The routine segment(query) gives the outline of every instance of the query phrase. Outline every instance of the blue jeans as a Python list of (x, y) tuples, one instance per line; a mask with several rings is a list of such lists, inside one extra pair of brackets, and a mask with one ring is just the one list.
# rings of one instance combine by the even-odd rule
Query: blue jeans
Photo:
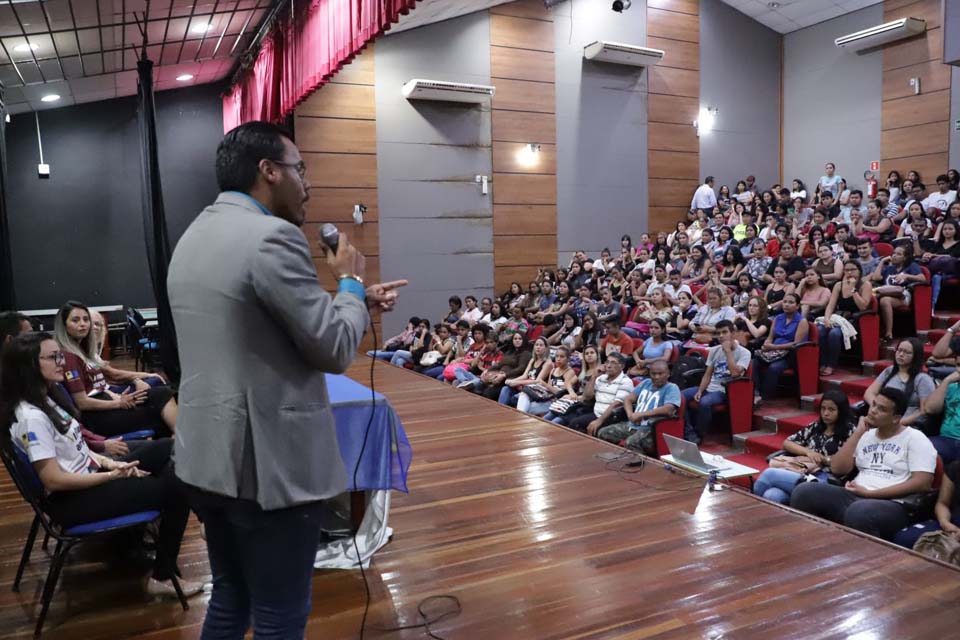
[(517, 398), (517, 410), (533, 415), (540, 416), (547, 414), (553, 401), (552, 400), (542, 401), (533, 401), (525, 394), (519, 394)]
[(685, 438), (692, 441), (699, 442), (708, 431), (712, 421), (712, 414), (713, 406), (726, 402), (726, 395), (724, 391), (704, 392), (697, 409), (693, 409), (690, 405), (699, 387), (691, 387), (683, 390), (682, 394), (687, 404), (687, 408), (685, 412)]
[(955, 460), (960, 459), (960, 440), (946, 436), (939, 435), (929, 438), (943, 461), (944, 467)]
[(429, 377), (440, 380), (444, 380), (443, 373), (446, 367), (445, 365), (437, 365), (423, 370), (421, 373)]
[(372, 350), (366, 352), (366, 356), (373, 357), (379, 360), (390, 361), (392, 357), (396, 354), (397, 350), (386, 350), (388, 351), (380, 350)]
[(842, 332), (838, 327), (834, 326), (829, 329), (821, 328), (819, 334), (820, 354), (819, 363), (821, 367), (837, 368), (841, 354), (844, 349), (843, 336)]
[(765, 400), (773, 400), (776, 396), (776, 392), (780, 377), (785, 370), (791, 367), (793, 356), (789, 355), (779, 360), (769, 363), (758, 356), (754, 358), (753, 365), (753, 373), (755, 388), (755, 395), (758, 395)]
[(468, 382), (472, 382), (473, 384), (471, 388), (475, 388), (480, 382), (480, 378), (465, 368), (454, 369), (454, 375), (457, 383)]
[[(897, 532), (893, 540), (893, 543), (911, 550), (918, 540), (924, 533), (940, 531), (941, 527), (937, 520), (929, 520), (912, 525)], [(960, 510), (954, 510), (951, 515), (951, 522), (955, 525), (960, 526)]]
[(205, 526), (209, 559), (213, 580), (213, 589), (200, 640), (241, 640), (253, 620), (254, 636), (259, 640), (284, 640), (303, 637), (311, 605), (311, 589), (314, 561), (320, 537), (322, 505), (316, 502), (281, 510), (264, 511), (255, 502), (224, 497), (188, 487), (190, 504)]
[(819, 482), (815, 483), (802, 483), (795, 488), (791, 495), (790, 506), (801, 511), (836, 522), (891, 542), (899, 531), (910, 524), (906, 509), (899, 503), (886, 499), (860, 498), (843, 487)]
[(403, 350), (399, 350), (394, 353), (390, 359), (390, 364), (400, 367), (404, 367), (407, 362), (413, 362), (413, 354), (409, 351)]
[[(773, 502), (781, 504), (789, 504), (791, 495), (794, 489), (803, 477), (800, 473), (785, 469), (777, 468), (768, 468), (758, 477), (754, 484), (753, 493)], [(826, 482), (827, 472), (819, 471), (815, 474), (822, 482)]]
[(519, 392), (511, 387), (506, 385), (504, 385), (501, 389), (498, 400), (498, 403), (509, 406), (516, 406), (518, 400)]
[(944, 275), (940, 273), (933, 273), (931, 276), (931, 289), (932, 305), (931, 309), (935, 310), (940, 292), (942, 287), (942, 282), (944, 278)]

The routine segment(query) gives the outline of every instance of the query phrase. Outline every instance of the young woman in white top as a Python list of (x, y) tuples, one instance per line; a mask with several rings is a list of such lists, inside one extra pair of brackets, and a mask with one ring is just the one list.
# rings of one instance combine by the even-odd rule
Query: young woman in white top
[[(16, 447), (28, 457), (48, 495), (46, 508), (55, 522), (65, 528), (144, 511), (157, 510), (161, 512), (161, 523), (152, 576), (146, 579), (145, 588), (152, 595), (176, 595), (171, 580), (176, 571), (176, 561), (189, 513), (189, 507), (170, 466), (142, 469), (138, 461), (122, 462), (91, 452), (81, 436), (80, 425), (66, 406), (57, 403), (50, 397), (50, 389), (64, 380), (64, 356), (56, 340), (48, 333), (27, 333), (14, 338), (3, 350), (0, 384), (2, 391), (2, 426), (0, 430), (0, 445), (9, 449)], [(192, 595), (202, 591), (202, 584), (180, 582), (185, 594)]]

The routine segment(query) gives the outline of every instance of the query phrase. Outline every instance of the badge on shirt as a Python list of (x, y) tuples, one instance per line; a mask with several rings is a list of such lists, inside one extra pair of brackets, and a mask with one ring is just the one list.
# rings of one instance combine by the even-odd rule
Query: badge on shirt
[(68, 382), (69, 381), (79, 378), (78, 372), (77, 372), (73, 370), (67, 370), (65, 373), (65, 378)]
[(22, 440), (25, 447), (30, 445), (28, 443), (34, 442), (38, 442), (38, 439), (35, 433), (31, 432), (27, 432), (22, 436)]

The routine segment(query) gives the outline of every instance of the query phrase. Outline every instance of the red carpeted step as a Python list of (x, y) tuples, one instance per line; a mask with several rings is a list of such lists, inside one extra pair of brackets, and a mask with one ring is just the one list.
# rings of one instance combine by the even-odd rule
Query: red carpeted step
[(841, 382), (841, 390), (851, 396), (855, 395), (862, 398), (866, 390), (873, 382), (875, 378), (870, 377)]
[(777, 421), (777, 435), (783, 439), (801, 430), (819, 418), (819, 413), (811, 412), (784, 418)]
[(764, 457), (781, 449), (786, 437), (778, 433), (764, 436), (751, 437), (746, 440), (745, 444), (747, 453), (750, 453), (764, 456)]
[(946, 311), (938, 311), (933, 314), (933, 318), (932, 327), (944, 329), (948, 328), (960, 320), (960, 312), (952, 311), (954, 312)]

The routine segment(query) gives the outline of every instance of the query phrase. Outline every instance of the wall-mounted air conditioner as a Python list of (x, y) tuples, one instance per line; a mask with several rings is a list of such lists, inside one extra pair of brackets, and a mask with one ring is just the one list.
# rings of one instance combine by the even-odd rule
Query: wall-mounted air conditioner
[(420, 79), (413, 79), (404, 84), (402, 90), (403, 96), (409, 100), (425, 100), (482, 104), (495, 94), (495, 87), (491, 86)]
[(645, 47), (605, 41), (597, 41), (585, 46), (583, 55), (585, 59), (617, 64), (644, 67), (656, 65), (664, 56), (664, 51)]
[(836, 39), (836, 46), (854, 52), (862, 51), (907, 38), (923, 33), (926, 29), (926, 23), (924, 19), (908, 18), (904, 18), (856, 32)]

